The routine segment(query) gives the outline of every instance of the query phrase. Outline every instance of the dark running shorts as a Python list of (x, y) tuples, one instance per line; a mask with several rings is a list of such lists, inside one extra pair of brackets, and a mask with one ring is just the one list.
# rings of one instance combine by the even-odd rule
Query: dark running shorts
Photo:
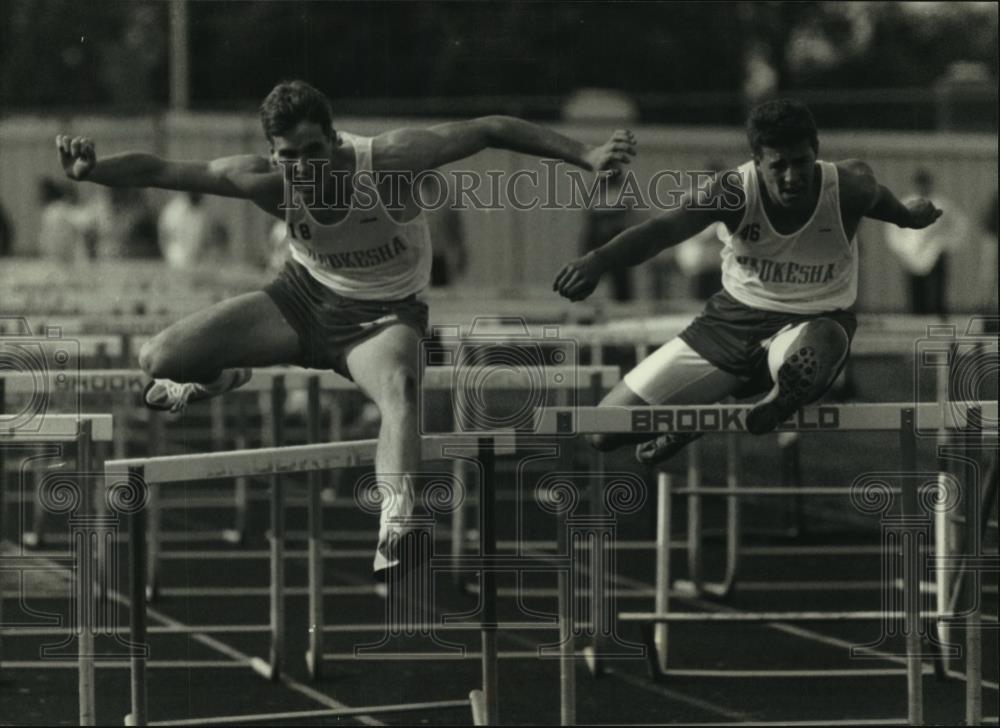
[(721, 290), (710, 298), (701, 314), (679, 334), (680, 338), (702, 357), (717, 368), (746, 379), (746, 383), (737, 394), (738, 397), (748, 397), (770, 389), (773, 385), (767, 363), (767, 349), (760, 344), (787, 327), (793, 327), (803, 322), (819, 318), (828, 318), (837, 322), (846, 332), (850, 344), (853, 340), (857, 325), (855, 314), (845, 309), (813, 314), (793, 314), (761, 310), (749, 307), (733, 298), (727, 291)]
[(346, 362), (346, 354), (352, 346), (391, 325), (402, 323), (410, 326), (422, 337), (426, 334), (428, 326), (428, 306), (414, 295), (398, 300), (359, 300), (341, 296), (314, 279), (301, 264), (289, 259), (274, 281), (263, 289), (278, 307), (284, 317), (297, 333), (300, 344), (300, 360), (289, 363), (313, 369), (331, 369), (351, 379)]

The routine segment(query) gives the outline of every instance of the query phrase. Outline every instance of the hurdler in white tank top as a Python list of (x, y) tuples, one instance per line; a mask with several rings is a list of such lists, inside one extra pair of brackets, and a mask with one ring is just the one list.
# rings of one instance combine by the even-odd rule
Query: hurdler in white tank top
[[(316, 222), (297, 193), (294, 198), (297, 204), (286, 211), (286, 238), (290, 245), (291, 257), (306, 268), (313, 278), (342, 296), (364, 300), (397, 300), (419, 292), (429, 284), (431, 265), (431, 244), (425, 214), (423, 210), (412, 220), (402, 224), (393, 219), (380, 199), (371, 206), (359, 207), (355, 196), (346, 217), (336, 224), (324, 225)], [(355, 150), (357, 172), (372, 173), (372, 139), (341, 133)], [(374, 189), (374, 175), (366, 183), (366, 187)]]
[(720, 235), (725, 245), (722, 251), (723, 288), (739, 302), (757, 309), (790, 313), (817, 313), (850, 307), (856, 300), (858, 273), (858, 249), (855, 241), (848, 238), (843, 227), (840, 205), (838, 171), (833, 163), (820, 161), (820, 192), (814, 214), (799, 230), (787, 235), (777, 233), (768, 219), (760, 197), (756, 168), (752, 161), (738, 167), (746, 197), (743, 219), (735, 232)]

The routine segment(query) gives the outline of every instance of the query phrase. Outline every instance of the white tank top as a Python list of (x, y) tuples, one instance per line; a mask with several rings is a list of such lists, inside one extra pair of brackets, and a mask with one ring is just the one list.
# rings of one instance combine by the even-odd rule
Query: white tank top
[(755, 164), (751, 161), (739, 167), (746, 198), (743, 219), (734, 233), (724, 230), (722, 257), (723, 286), (735, 299), (748, 306), (763, 310), (793, 313), (815, 313), (851, 307), (856, 300), (858, 273), (858, 249), (855, 241), (848, 238), (843, 227), (840, 206), (838, 171), (833, 163), (820, 161), (820, 191), (814, 214), (799, 230), (787, 235), (777, 234), (770, 222), (761, 203)]
[[(297, 204), (286, 210), (286, 238), (290, 245), (291, 257), (303, 266), (318, 281), (345, 297), (366, 300), (397, 300), (419, 292), (429, 284), (431, 269), (431, 244), (425, 214), (423, 210), (411, 221), (400, 223), (393, 219), (381, 200), (375, 200), (373, 205), (358, 207), (357, 186), (350, 210), (340, 222), (330, 225), (317, 223), (297, 192), (294, 198)], [(355, 151), (357, 172), (372, 173), (372, 139), (341, 132), (342, 137), (352, 145)], [(365, 196), (374, 196), (374, 176), (365, 180)]]

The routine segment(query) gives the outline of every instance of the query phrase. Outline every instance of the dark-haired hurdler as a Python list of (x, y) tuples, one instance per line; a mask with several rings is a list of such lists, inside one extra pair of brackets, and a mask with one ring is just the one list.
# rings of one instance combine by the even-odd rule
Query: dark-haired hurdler
[[(723, 224), (722, 289), (709, 299), (702, 313), (682, 332), (636, 366), (602, 401), (602, 406), (713, 404), (731, 395), (740, 398), (765, 394), (749, 411), (745, 425), (754, 435), (772, 431), (802, 406), (819, 399), (833, 383), (848, 356), (857, 321), (850, 309), (856, 300), (859, 257), (855, 234), (863, 217), (881, 220), (905, 228), (926, 228), (943, 214), (930, 200), (920, 198), (902, 204), (890, 190), (877, 182), (869, 165), (856, 159), (832, 163), (818, 159), (819, 143), (815, 121), (804, 103), (777, 99), (754, 108), (746, 122), (752, 160), (718, 176), (710, 193), (710, 200), (732, 200), (734, 204), (716, 205), (688, 197), (676, 208), (625, 231), (601, 247), (561, 268), (552, 287), (574, 302), (590, 295), (608, 269), (637, 265), (717, 223)], [(651, 439), (649, 435), (595, 435), (591, 444), (608, 451), (635, 442), (638, 461), (651, 465), (664, 462), (698, 436), (690, 433), (664, 433)]]
[[(354, 380), (382, 413), (374, 470), (385, 493), (374, 570), (382, 578), (399, 564), (407, 529), (399, 524), (414, 510), (413, 476), (420, 470), (420, 446), (417, 413), (418, 345), (428, 326), (427, 306), (417, 296), (429, 283), (432, 255), (427, 223), (413, 190), (398, 187), (405, 172), (413, 176), (492, 148), (563, 160), (590, 171), (618, 169), (635, 155), (635, 140), (629, 131), (618, 131), (603, 145), (592, 147), (516, 117), (490, 116), (425, 128), (401, 128), (370, 139), (334, 129), (330, 102), (323, 93), (301, 80), (278, 84), (265, 99), (259, 112), (269, 154), (232, 156), (209, 161), (170, 161), (151, 154), (127, 153), (97, 159), (93, 142), (84, 137), (57, 136), (56, 145), (67, 177), (115, 187), (152, 187), (247, 199), (285, 223), (291, 257), (274, 281), (263, 290), (236, 297), (182, 319), (151, 339), (139, 353), (140, 366), (152, 379), (143, 396), (150, 407), (181, 412), (188, 402), (222, 394), (246, 383), (254, 366), (291, 365), (334, 370)], [(377, 187), (378, 200), (363, 199), (350, 180), (383, 171), (394, 173)]]

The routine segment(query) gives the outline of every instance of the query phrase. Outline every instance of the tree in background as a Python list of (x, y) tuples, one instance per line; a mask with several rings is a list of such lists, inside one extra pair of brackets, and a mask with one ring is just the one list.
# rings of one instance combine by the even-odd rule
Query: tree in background
[(166, 103), (166, 3), (113, 1), (77, 2), (70, 0), (0, 0), (0, 110), (46, 107), (91, 107), (112, 105), (121, 109), (141, 110)]
[[(189, 2), (192, 101), (196, 108), (247, 108), (283, 77), (307, 77), (355, 113), (388, 113), (375, 99), (478, 96), (482, 107), (462, 106), (462, 112), (558, 113), (559, 102), (529, 108), (516, 106), (531, 97), (562, 97), (584, 86), (622, 90), (642, 100), (644, 120), (740, 123), (743, 106), (704, 101), (707, 118), (683, 117), (668, 95), (717, 93), (736, 99), (808, 89), (906, 88), (929, 89), (956, 62), (980, 63), (995, 82), (997, 75), (997, 5), (983, 2), (872, 2), (620, 3), (586, 2), (534, 3), (482, 2)], [(1, 0), (5, 22), (0, 25), (0, 95), (4, 108), (112, 104), (121, 109), (167, 104), (167, 3), (156, 1)], [(398, 108), (395, 113), (424, 113), (417, 104)], [(883, 123), (878, 114), (869, 114), (865, 126)], [(934, 118), (917, 120), (922, 126), (933, 126)], [(457, 113), (444, 105), (437, 113)]]

